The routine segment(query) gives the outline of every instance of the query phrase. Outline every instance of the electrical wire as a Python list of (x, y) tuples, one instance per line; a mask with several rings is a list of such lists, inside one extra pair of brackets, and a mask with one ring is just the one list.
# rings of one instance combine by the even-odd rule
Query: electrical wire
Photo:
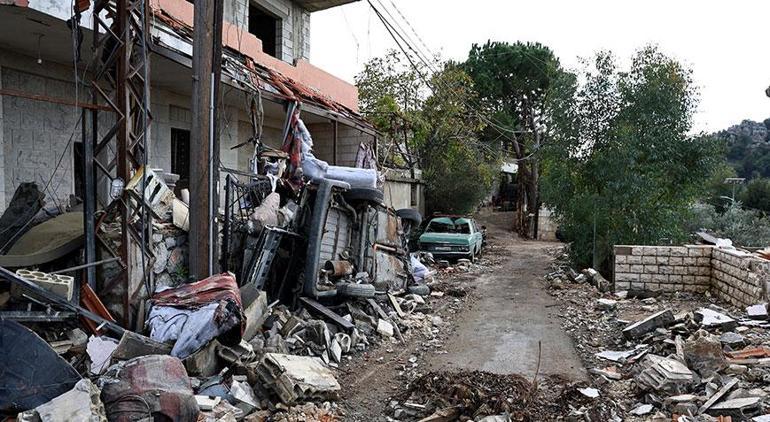
[[(372, 2), (372, 0), (368, 0), (369, 5), (381, 21), (392, 38), (415, 70), (422, 81), (430, 88), (435, 91), (435, 87), (418, 68), (407, 51), (401, 44), (403, 42), (427, 68), (432, 68), (428, 60), (417, 52), (416, 48), (410, 45), (408, 40), (410, 38), (401, 34), (395, 26), (387, 20), (383, 13), (378, 10)], [(506, 136), (505, 133), (509, 133), (514, 135), (524, 133), (529, 133), (529, 131), (523, 131), (507, 127), (477, 112), (474, 106), (465, 99), (451, 94), (451, 90), (448, 90), (450, 96), (465, 105), (470, 112), (479, 120), (496, 130), (500, 135), (513, 142), (518, 142), (517, 139)], [(526, 156), (514, 160), (518, 162), (530, 159), (538, 152), (539, 148)], [(379, 0), (376, 0), (388, 15), (394, 20), (393, 16)], [(419, 39), (419, 36), (403, 14), (399, 13), (405, 21), (413, 30)], [(488, 152), (496, 152), (489, 147), (482, 144), (478, 145), (488, 150)], [(531, 61), (531, 59), (525, 52), (525, 56)]]

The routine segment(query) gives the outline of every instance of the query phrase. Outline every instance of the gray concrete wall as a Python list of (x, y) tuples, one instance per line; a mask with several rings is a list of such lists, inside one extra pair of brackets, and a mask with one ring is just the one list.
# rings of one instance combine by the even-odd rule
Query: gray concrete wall
[(278, 58), (291, 64), (297, 59), (309, 59), (310, 51), (310, 13), (289, 0), (225, 0), (224, 9), (224, 16), (227, 21), (248, 31), (249, 13), (249, 1), (280, 19), (280, 23), (277, 29), (277, 39), (282, 41), (276, 46)]
[[(79, 110), (73, 106), (2, 95), (0, 99), (0, 147), (0, 205), (6, 206), (16, 188), (22, 182), (35, 181), (42, 190), (52, 180), (45, 193), (48, 201), (66, 205), (69, 195), (74, 193), (74, 159), (73, 144), (82, 140), (80, 125), (77, 125)], [(36, 59), (0, 49), (0, 84), (3, 88), (74, 101), (75, 93), (74, 77), (70, 67), (46, 62), (41, 66), (36, 63)], [(171, 171), (171, 129), (176, 128), (189, 130), (191, 126), (190, 97), (153, 87), (151, 98), (152, 123), (148, 159), (150, 166)], [(224, 111), (221, 139), (220, 159), (225, 167), (245, 169), (249, 167), (239, 167), (239, 151), (230, 150), (230, 146), (239, 142), (239, 123), (243, 118), (237, 108), (228, 107)], [(111, 123), (112, 115), (108, 112), (100, 112), (100, 131), (106, 130)], [(90, 102), (90, 93), (82, 89), (78, 96), (81, 101)], [(101, 185), (107, 183), (106, 178), (100, 178)], [(60, 166), (55, 167), (61, 158)]]

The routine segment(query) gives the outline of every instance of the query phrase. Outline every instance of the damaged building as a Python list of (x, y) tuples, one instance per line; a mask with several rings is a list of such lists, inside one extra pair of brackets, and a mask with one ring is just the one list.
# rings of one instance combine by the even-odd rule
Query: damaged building
[[(28, 420), (106, 417), (112, 420), (132, 420), (148, 410), (125, 402), (126, 397), (140, 397), (153, 414), (185, 421), (202, 411), (247, 413), (275, 411), (275, 403), (335, 398), (339, 386), (331, 371), (345, 354), (364, 351), (375, 338), (401, 337), (398, 320), (409, 316), (399, 307), (415, 304), (415, 294), (428, 295), (423, 264), (409, 250), (408, 235), (421, 222), (422, 190), (418, 170), (406, 173), (378, 166), (378, 133), (359, 113), (356, 87), (309, 63), (311, 13), (343, 5), (352, 1), (227, 0), (219, 5), (223, 18), (213, 28), (221, 34), (221, 66), (213, 60), (210, 87), (200, 85), (195, 12), (200, 5), (184, 0), (52, 2), (48, 1), (0, 0), (0, 37), (0, 203), (5, 209), (0, 221), (5, 243), (0, 246), (0, 346), (7, 358), (1, 364), (0, 412)], [(27, 372), (29, 356), (39, 356), (41, 371)], [(21, 348), (11, 338), (24, 338)]]

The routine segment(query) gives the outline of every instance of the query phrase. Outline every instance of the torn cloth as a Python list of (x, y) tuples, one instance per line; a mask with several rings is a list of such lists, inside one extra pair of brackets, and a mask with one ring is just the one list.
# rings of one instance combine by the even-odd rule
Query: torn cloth
[(197, 351), (216, 337), (224, 344), (239, 343), (245, 323), (239, 290), (233, 274), (219, 274), (200, 281), (160, 292), (154, 295), (151, 301), (152, 305), (147, 322), (151, 339), (164, 343), (175, 342), (170, 355), (183, 359)]

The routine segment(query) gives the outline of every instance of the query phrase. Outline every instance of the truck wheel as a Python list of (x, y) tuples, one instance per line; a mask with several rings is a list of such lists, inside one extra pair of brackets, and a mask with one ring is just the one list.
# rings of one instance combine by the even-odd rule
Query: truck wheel
[(416, 284), (408, 286), (408, 289), (409, 293), (421, 296), (426, 296), (430, 294), (430, 288), (428, 285), (424, 284)]
[(371, 284), (361, 284), (349, 283), (341, 282), (336, 284), (337, 294), (347, 297), (372, 298), (375, 297), (375, 286)]
[(370, 202), (376, 204), (380, 204), (384, 203), (384, 194), (381, 190), (370, 188), (353, 188), (343, 193), (344, 198), (349, 201), (361, 201)]

